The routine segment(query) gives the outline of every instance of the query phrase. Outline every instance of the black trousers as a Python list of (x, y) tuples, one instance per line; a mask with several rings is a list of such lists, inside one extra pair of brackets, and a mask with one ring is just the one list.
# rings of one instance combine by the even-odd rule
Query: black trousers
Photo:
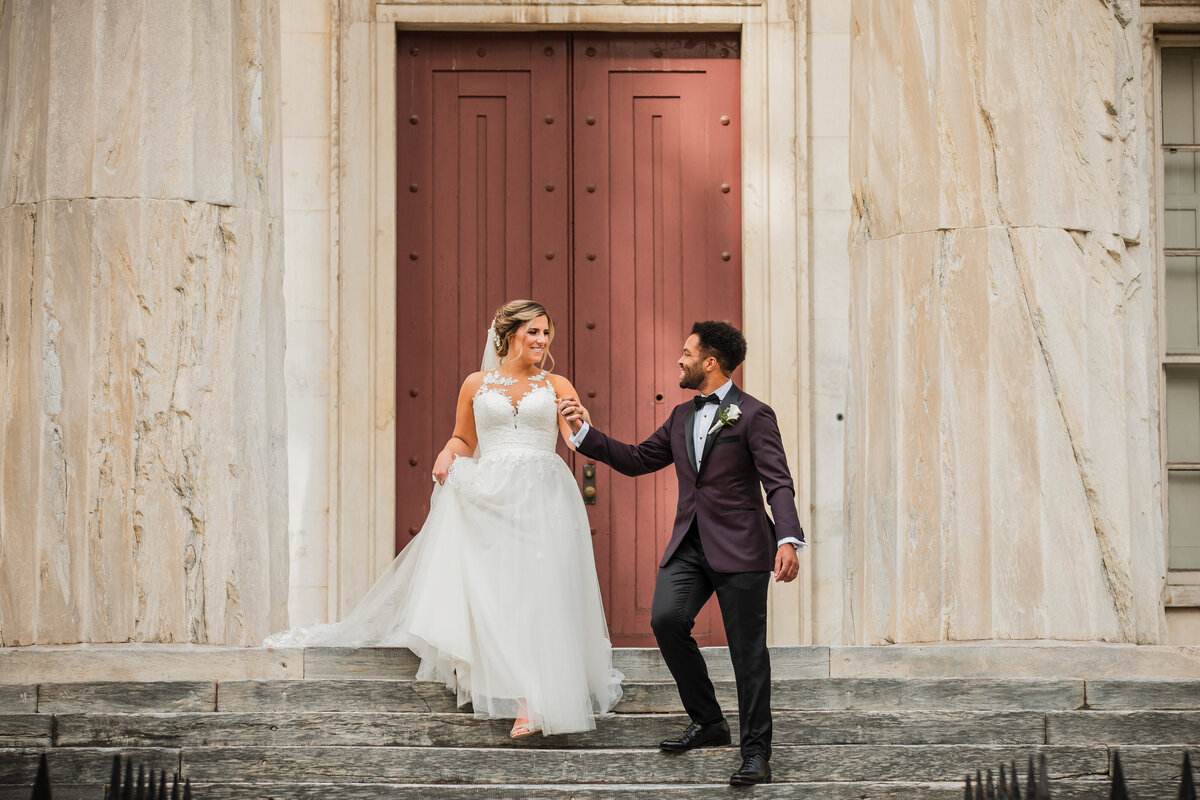
[(772, 727), (770, 705), (770, 662), (766, 643), (767, 597), (770, 572), (719, 573), (712, 570), (705, 557), (694, 520), (692, 528), (668, 563), (658, 571), (652, 605), (651, 624), (660, 650), (677, 686), (684, 707), (694, 723), (713, 724), (724, 718), (701, 652), (691, 633), (697, 614), (715, 590), (722, 615), (737, 687), (742, 757), (758, 754), (770, 758)]

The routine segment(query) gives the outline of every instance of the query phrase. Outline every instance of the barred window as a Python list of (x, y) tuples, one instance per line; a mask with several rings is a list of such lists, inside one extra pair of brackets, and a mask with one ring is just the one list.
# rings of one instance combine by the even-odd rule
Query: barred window
[(1165, 395), (1164, 450), (1167, 481), (1167, 529), (1169, 544), (1168, 562), (1170, 570), (1200, 570), (1200, 47), (1164, 47), (1161, 52), (1161, 101), (1160, 132), (1163, 202), (1162, 234), (1163, 258), (1161, 339)]

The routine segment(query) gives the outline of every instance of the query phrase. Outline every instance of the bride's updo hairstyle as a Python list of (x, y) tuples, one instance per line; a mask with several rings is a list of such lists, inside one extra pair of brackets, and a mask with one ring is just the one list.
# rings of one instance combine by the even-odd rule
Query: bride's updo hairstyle
[(543, 357), (542, 364), (543, 368), (548, 357), (551, 365), (549, 369), (553, 369), (554, 360), (550, 352), (550, 343), (553, 339), (555, 328), (552, 318), (542, 304), (531, 300), (514, 300), (503, 305), (497, 310), (493, 324), (496, 334), (494, 344), (498, 356), (502, 361), (508, 356), (512, 338), (523, 325), (541, 316), (547, 317), (550, 336)]

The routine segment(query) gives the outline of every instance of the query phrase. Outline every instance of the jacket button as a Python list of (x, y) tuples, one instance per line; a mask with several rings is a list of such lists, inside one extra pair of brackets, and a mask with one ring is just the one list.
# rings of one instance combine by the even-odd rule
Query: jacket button
[(698, 488), (702, 487), (701, 486), (701, 482), (698, 478), (695, 485)]

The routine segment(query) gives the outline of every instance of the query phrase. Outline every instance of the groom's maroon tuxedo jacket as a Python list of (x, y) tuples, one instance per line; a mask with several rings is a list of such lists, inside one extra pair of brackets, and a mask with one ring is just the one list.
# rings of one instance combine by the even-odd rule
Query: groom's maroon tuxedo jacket
[[(695, 466), (693, 428), (695, 406), (691, 401), (676, 406), (665, 423), (639, 446), (619, 442), (591, 427), (576, 451), (609, 465), (623, 474), (634, 476), (650, 473), (674, 463), (678, 480), (678, 505), (672, 536), (659, 565), (664, 566), (677, 549), (695, 519), (706, 559), (716, 572), (772, 571), (779, 538), (804, 539), (796, 508), (794, 488), (774, 412), (770, 407), (733, 386), (720, 405), (722, 410), (735, 403), (740, 407), (741, 417), (706, 439), (699, 474)], [(763, 505), (762, 489), (766, 494), (775, 521), (770, 520)]]

